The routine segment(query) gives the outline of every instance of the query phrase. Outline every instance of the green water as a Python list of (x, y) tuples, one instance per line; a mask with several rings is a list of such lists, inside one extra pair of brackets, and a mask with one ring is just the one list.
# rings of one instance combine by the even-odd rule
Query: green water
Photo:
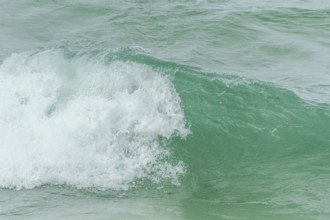
[(0, 219), (236, 219), (261, 220), (330, 219), (330, 134), (330, 64), (330, 3), (321, 0), (267, 1), (238, 1), (232, 0), (202, 1), (13, 1), (0, 0)]

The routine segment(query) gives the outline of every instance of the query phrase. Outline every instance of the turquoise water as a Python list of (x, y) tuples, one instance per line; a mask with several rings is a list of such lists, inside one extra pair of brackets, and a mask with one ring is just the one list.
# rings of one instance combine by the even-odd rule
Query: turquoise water
[(330, 3), (321, 0), (267, 1), (150, 1), (0, 1), (0, 219), (246, 219), (250, 220), (309, 219), (330, 219), (330, 213), (330, 137), (329, 133), (330, 123)]

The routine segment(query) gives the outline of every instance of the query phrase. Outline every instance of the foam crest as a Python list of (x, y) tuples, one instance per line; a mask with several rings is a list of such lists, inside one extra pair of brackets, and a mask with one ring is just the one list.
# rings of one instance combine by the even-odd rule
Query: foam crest
[(185, 170), (182, 162), (172, 163), (168, 161), (171, 152), (162, 145), (160, 139), (168, 139), (175, 135), (184, 137), (190, 132), (185, 126), (184, 116), (179, 97), (169, 79), (145, 65), (122, 61), (107, 62), (105, 56), (99, 55), (93, 57), (83, 56), (67, 56), (63, 50), (49, 50), (44, 52), (15, 54), (5, 60), (0, 69), (0, 174), (0, 187), (15, 188), (31, 188), (45, 184), (68, 184), (79, 188), (92, 187), (103, 189), (124, 190), (129, 188), (136, 180), (149, 179), (156, 182), (166, 178), (178, 184), (178, 178)]

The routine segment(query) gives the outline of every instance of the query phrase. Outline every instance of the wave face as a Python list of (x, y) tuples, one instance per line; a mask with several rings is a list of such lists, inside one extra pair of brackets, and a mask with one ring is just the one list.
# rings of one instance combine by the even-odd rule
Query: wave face
[(178, 185), (178, 177), (185, 172), (182, 161), (170, 162), (170, 152), (164, 144), (173, 136), (186, 137), (189, 131), (186, 127), (180, 99), (171, 81), (165, 76), (145, 65), (127, 61), (109, 61), (105, 54), (71, 54), (61, 49), (53, 49), (40, 52), (30, 52), (15, 54), (5, 60), (0, 68), (0, 126), (1, 137), (0, 142), (0, 187), (9, 188), (31, 188), (47, 184), (56, 185), (68, 185), (80, 188), (90, 188), (120, 190), (127, 189), (141, 179), (146, 179), (157, 182), (165, 178)]
[(185, 177), (184, 183), (188, 192), (187, 206), (193, 207), (197, 204), (207, 208), (203, 211), (188, 210), (189, 218), (201, 219), (207, 214), (208, 218), (213, 219), (218, 215), (234, 216), (238, 219), (271, 219), (275, 215), (275, 219), (312, 219), (313, 213), (321, 219), (325, 219), (328, 214), (329, 201), (326, 195), (329, 189), (330, 169), (329, 156), (330, 138), (328, 134), (330, 127), (330, 109), (328, 105), (316, 105), (303, 100), (291, 91), (280, 88), (272, 84), (249, 79), (224, 75), (204, 73), (198, 70), (191, 70), (182, 68), (177, 71), (174, 83), (181, 96), (185, 109), (187, 121), (191, 124), (192, 135), (188, 136), (186, 140), (177, 140), (174, 145), (189, 169)]

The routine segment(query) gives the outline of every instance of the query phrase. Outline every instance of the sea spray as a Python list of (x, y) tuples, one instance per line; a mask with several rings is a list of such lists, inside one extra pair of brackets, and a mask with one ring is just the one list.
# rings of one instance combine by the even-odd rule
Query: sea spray
[(177, 185), (180, 174), (184, 173), (184, 165), (181, 161), (169, 162), (170, 152), (159, 139), (167, 140), (173, 136), (186, 137), (189, 131), (186, 127), (180, 99), (174, 87), (168, 78), (145, 65), (130, 62), (116, 61), (112, 62), (107, 60), (105, 55), (68, 55), (66, 51), (59, 49), (45, 51), (15, 54), (5, 60), (0, 68), (0, 162), (0, 187), (11, 188), (31, 188), (45, 184), (58, 185), (66, 184), (81, 188), (93, 187), (99, 189), (125, 190), (132, 186), (135, 181), (145, 179), (158, 182), (162, 179), (168, 179)]

